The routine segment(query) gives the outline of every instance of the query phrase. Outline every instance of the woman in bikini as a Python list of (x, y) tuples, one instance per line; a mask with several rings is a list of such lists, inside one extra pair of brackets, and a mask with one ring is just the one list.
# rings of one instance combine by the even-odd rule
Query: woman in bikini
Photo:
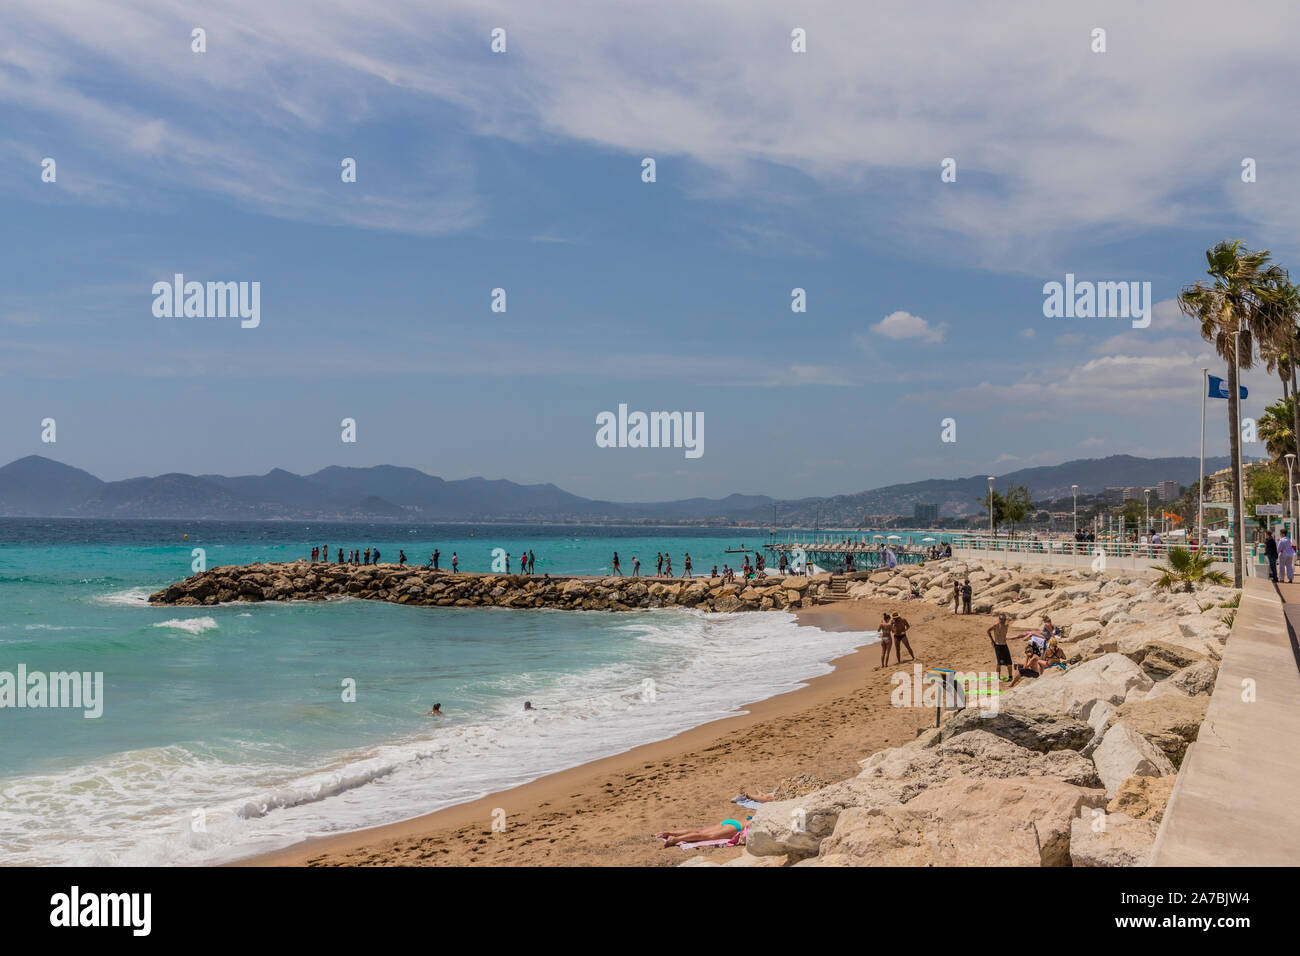
[(740, 844), (747, 832), (752, 817), (748, 817), (743, 825), (735, 819), (726, 819), (715, 827), (674, 831), (662, 831), (654, 836), (664, 841), (664, 848), (675, 846), (680, 843), (694, 843), (728, 839)]
[(882, 621), (878, 627), (882, 652), (881, 666), (876, 669), (881, 669), (887, 665), (889, 655), (892, 645), (892, 633), (891, 616), (889, 612), (885, 612)]

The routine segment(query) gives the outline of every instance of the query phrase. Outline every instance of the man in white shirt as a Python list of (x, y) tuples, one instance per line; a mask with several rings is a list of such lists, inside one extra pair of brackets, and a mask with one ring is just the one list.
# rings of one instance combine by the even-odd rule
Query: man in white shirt
[(1279, 581), (1284, 573), (1288, 583), (1293, 583), (1294, 571), (1294, 558), (1297, 550), (1284, 530), (1278, 545), (1279, 564), (1280, 564), (1278, 577)]

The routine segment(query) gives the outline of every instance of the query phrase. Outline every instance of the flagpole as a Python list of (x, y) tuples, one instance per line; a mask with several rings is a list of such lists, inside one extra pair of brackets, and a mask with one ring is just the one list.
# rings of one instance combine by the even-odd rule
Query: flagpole
[(1201, 392), (1202, 402), (1200, 453), (1200, 475), (1198, 483), (1198, 545), (1204, 551), (1205, 543), (1203, 516), (1204, 478), (1205, 432), (1206, 408), (1206, 402), (1208, 391), (1208, 368), (1202, 368), (1203, 380)]

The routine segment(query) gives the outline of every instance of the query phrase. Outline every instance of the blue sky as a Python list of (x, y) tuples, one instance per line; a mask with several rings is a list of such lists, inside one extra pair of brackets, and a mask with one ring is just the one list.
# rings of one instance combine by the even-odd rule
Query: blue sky
[[(1295, 266), (1300, 134), (1277, 111), (1297, 79), (1295, 8), (1247, 2), (1222, 23), (1213, 4), (1156, 2), (1049, 11), (1031, 3), (890, 10), (888, 18), (829, 4), (667, 1), (639, 11), (576, 2), (384, 4), (382, 14), (345, 4), (8, 1), (0, 15), (0, 460), (42, 453), (111, 479), (173, 471), (243, 474), (394, 462), (453, 478), (477, 475), (556, 484), (589, 497), (641, 500), (746, 492), (788, 496), (840, 493), (925, 477), (952, 477), (1111, 454), (1196, 455), (1199, 437), (1199, 367), (1223, 370), (1168, 300), (1203, 273), (1206, 246), (1236, 236)], [(1082, 280), (1150, 280), (1158, 304), (1151, 329), (1132, 329), (1124, 319), (1044, 319), (1042, 286), (1073, 271)], [(151, 287), (179, 271), (189, 279), (261, 282), (262, 325), (242, 330), (237, 320), (154, 318)], [(706, 452), (597, 448), (595, 415), (618, 407), (703, 412)], [(1257, 415), (1280, 389), (1258, 373), (1244, 414)], [(1226, 451), (1223, 405), (1213, 405), (1207, 453)], [(808, 53), (790, 52), (791, 28), (807, 30)], [(357, 159), (358, 182), (340, 182), (341, 158)], [(358, 443), (340, 442), (341, 418), (357, 420)], [(507, 29), (507, 53), (489, 52), (492, 28)], [(957, 418), (957, 443), (940, 442), (942, 418)], [(41, 158), (57, 160), (57, 183), (41, 183)], [(792, 288), (807, 290), (808, 312), (790, 312)], [(940, 182), (941, 159), (957, 159), (957, 182)], [(1092, 28), (1107, 29), (1107, 52), (1090, 52)], [(1241, 182), (1242, 158), (1257, 160), (1258, 182)], [(45, 417), (57, 419), (57, 443), (39, 441)], [(657, 183), (641, 182), (644, 156), (657, 159)], [(192, 28), (207, 30), (207, 53), (191, 52)], [(507, 290), (508, 312), (489, 310), (494, 287)]]

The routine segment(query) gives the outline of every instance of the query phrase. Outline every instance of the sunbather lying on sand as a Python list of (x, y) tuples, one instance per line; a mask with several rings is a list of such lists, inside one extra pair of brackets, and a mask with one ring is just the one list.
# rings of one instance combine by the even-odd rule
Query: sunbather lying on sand
[(748, 822), (743, 825), (735, 819), (727, 819), (717, 826), (700, 829), (694, 829), (675, 831), (663, 831), (654, 835), (664, 841), (664, 848), (675, 846), (680, 843), (694, 843), (733, 839), (748, 830)]

